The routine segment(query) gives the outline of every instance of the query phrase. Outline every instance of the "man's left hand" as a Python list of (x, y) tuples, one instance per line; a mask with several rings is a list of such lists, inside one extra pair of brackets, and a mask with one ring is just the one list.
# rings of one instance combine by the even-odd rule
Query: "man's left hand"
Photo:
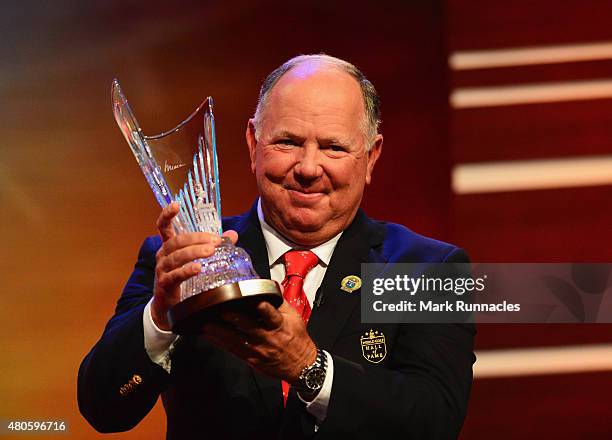
[(222, 322), (208, 323), (202, 327), (202, 336), (211, 343), (234, 354), (262, 373), (281, 379), (291, 384), (296, 382), (303, 368), (311, 364), (316, 360), (317, 348), (308, 334), (306, 327), (300, 315), (290, 306), (285, 302), (277, 309), (265, 301), (257, 306), (254, 314), (227, 312), (222, 315)]

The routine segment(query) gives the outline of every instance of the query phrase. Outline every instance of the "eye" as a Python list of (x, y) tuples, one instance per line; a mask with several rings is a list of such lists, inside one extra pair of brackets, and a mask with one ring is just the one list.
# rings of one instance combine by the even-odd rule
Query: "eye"
[(348, 151), (346, 147), (340, 144), (335, 143), (331, 143), (326, 145), (322, 145), (320, 148), (325, 151), (328, 155), (333, 155), (334, 157), (343, 155)]
[(287, 138), (283, 139), (282, 139), (276, 142), (276, 144), (282, 145), (297, 146), (297, 142), (291, 139)]

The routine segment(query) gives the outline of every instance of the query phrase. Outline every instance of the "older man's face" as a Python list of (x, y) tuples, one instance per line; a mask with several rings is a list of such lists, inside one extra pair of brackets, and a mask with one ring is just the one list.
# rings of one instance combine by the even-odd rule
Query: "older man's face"
[(306, 245), (317, 245), (330, 239), (350, 224), (360, 203), (365, 185), (370, 183), (372, 170), (381, 150), (382, 136), (378, 135), (371, 150), (366, 152), (366, 142), (363, 131), (364, 107), (360, 86), (349, 74), (333, 68), (303, 64), (286, 73), (270, 91), (257, 141), (251, 120), (247, 129), (247, 140), (250, 152), (252, 169), (256, 176), (266, 221), (295, 243)]

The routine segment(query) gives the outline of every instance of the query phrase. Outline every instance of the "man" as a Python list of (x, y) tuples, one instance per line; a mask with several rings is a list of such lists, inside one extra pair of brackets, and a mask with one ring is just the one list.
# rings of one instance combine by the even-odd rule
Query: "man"
[[(175, 235), (170, 223), (178, 208), (173, 204), (163, 210), (157, 223), (161, 238), (148, 238), (142, 246), (136, 267), (99, 342), (83, 361), (79, 373), (79, 406), (84, 416), (101, 433), (132, 429), (149, 411), (161, 393), (167, 413), (167, 438), (342, 438), (349, 435), (353, 438), (456, 438), (465, 416), (472, 377), (473, 327), (456, 325), (361, 324), (359, 290), (347, 289), (342, 280), (360, 272), (360, 263), (433, 262), (462, 262), (468, 258), (456, 247), (417, 235), (402, 226), (370, 220), (359, 208), (365, 186), (370, 183), (374, 166), (381, 153), (383, 138), (378, 132), (379, 114), (378, 99), (374, 87), (352, 64), (323, 54), (295, 57), (271, 73), (263, 84), (255, 116), (247, 124), (246, 139), (260, 197), (249, 213), (224, 220), (225, 234), (250, 254), (258, 274), (283, 282), (285, 301), (277, 310), (266, 302), (257, 307), (258, 318), (235, 313), (223, 315), (224, 323), (204, 325), (201, 336), (177, 337), (168, 330), (167, 310), (178, 301), (180, 283), (201, 271), (196, 259), (211, 256), (221, 238), (203, 233)], [(383, 335), (386, 353), (382, 359), (369, 360), (361, 346), (362, 336)]]

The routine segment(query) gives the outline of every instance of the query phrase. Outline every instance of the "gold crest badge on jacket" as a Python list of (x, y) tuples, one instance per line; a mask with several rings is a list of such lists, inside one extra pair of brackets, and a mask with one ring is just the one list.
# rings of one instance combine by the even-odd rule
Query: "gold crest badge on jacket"
[(387, 352), (385, 336), (381, 331), (370, 329), (360, 338), (361, 347), (363, 356), (365, 359), (372, 363), (380, 363), (386, 356)]

